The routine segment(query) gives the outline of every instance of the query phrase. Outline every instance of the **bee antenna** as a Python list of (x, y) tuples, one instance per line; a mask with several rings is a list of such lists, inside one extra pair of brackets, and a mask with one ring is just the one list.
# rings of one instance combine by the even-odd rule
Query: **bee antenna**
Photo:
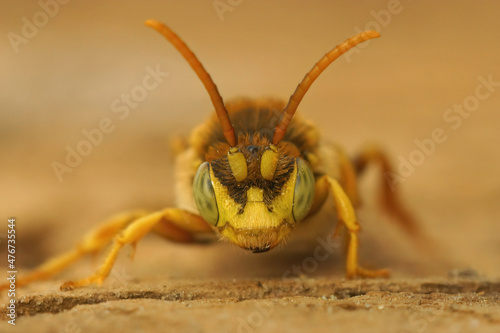
[(333, 61), (353, 47), (369, 39), (380, 37), (379, 33), (375, 31), (364, 31), (346, 40), (324, 55), (305, 76), (291, 96), (288, 103), (282, 113), (281, 119), (275, 128), (273, 138), (273, 144), (276, 145), (282, 140), (285, 135), (288, 126), (300, 102), (312, 84), (317, 78)]
[(234, 129), (229, 118), (228, 112), (224, 105), (222, 98), (213, 80), (195, 55), (183, 41), (169, 28), (165, 25), (155, 20), (147, 20), (144, 25), (151, 27), (161, 34), (178, 50), (200, 79), (208, 93), (213, 104), (218, 118), (221, 124), (224, 135), (230, 146), (232, 147), (236, 146), (236, 138)]

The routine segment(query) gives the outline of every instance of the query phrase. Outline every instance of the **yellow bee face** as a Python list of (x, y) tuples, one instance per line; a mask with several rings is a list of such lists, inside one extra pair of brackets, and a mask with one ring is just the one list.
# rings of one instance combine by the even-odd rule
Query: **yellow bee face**
[(281, 154), (275, 145), (261, 146), (249, 145), (241, 148), (231, 147), (225, 157), (203, 163), (199, 168), (193, 182), (195, 201), (202, 217), (208, 222), (219, 230), (222, 236), (241, 247), (257, 253), (269, 250), (279, 244), (291, 230), (295, 223), (303, 219), (307, 214), (312, 204), (314, 196), (314, 177), (310, 167), (302, 158)]

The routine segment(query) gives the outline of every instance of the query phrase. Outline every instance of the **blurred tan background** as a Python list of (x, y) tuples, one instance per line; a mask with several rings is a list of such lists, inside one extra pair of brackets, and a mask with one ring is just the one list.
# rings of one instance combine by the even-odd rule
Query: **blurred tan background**
[[(379, 142), (390, 154), (396, 167), (401, 159), (418, 158), (416, 140), (429, 140), (436, 127), (447, 137), (400, 183), (405, 201), (431, 236), (440, 241), (445, 254), (459, 267), (472, 267), (489, 276), (500, 276), (500, 148), (500, 86), (492, 86), (487, 97), (474, 98), (480, 77), (500, 83), (500, 47), (498, 41), (500, 3), (492, 1), (355, 1), (226, 1), (116, 1), (96, 2), (74, 1), (47, 9), (54, 16), (46, 15), (37, 1), (0, 1), (0, 101), (0, 166), (2, 233), (6, 230), (8, 216), (17, 217), (18, 264), (29, 268), (50, 255), (68, 248), (87, 230), (114, 212), (136, 208), (157, 209), (175, 204), (174, 176), (168, 142), (176, 134), (186, 135), (213, 110), (207, 94), (185, 61), (162, 37), (142, 24), (151, 17), (168, 24), (188, 43), (211, 74), (224, 98), (272, 96), (287, 99), (303, 76), (324, 53), (359, 30), (376, 29), (383, 36), (340, 59), (324, 72), (303, 100), (299, 111), (317, 124), (326, 140), (340, 143), (352, 154), (367, 141)], [(405, 244), (408, 239), (373, 206), (376, 184), (373, 171), (362, 183), (367, 206), (362, 212), (363, 238), (369, 239), (361, 251), (365, 262), (376, 257), (374, 265), (392, 267), (397, 275), (445, 274)], [(240, 260), (258, 265), (266, 255), (252, 256), (224, 245), (220, 251), (166, 244), (153, 237), (139, 246), (135, 264), (173, 276), (183, 269), (190, 276), (218, 275), (217, 267), (208, 257), (228, 252), (227, 270)], [(109, 118), (114, 126), (71, 173), (64, 173), (60, 182), (53, 169), (53, 161), (65, 164), (68, 145), (74, 149), (85, 137), (81, 131), (96, 129), (103, 118)], [(170, 74), (123, 118), (112, 110), (114, 100), (139, 89), (149, 69), (157, 67)], [(452, 107), (465, 104), (474, 110), (468, 118), (443, 118)], [(198, 257), (203, 259), (185, 269), (185, 261)], [(265, 269), (240, 274), (264, 275)], [(36, 31), (25, 26), (37, 23)], [(481, 97), (489, 91), (480, 87)], [(157, 254), (156, 260), (144, 253)], [(134, 267), (133, 275), (142, 274)]]

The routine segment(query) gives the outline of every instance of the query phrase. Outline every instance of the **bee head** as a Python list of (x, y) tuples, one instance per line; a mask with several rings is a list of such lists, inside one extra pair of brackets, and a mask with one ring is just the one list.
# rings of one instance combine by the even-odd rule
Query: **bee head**
[(278, 245), (287, 235), (294, 225), (305, 217), (311, 207), (314, 195), (314, 176), (307, 162), (300, 158), (295, 150), (286, 144), (276, 146), (258, 138), (249, 144), (247, 138), (244, 143), (235, 147), (226, 147), (225, 151), (221, 153), (221, 147), (215, 147), (214, 151), (218, 151), (218, 157), (201, 164), (194, 179), (193, 186), (195, 201), (202, 217), (209, 223), (217, 228), (222, 236), (241, 247), (257, 253), (266, 251)]

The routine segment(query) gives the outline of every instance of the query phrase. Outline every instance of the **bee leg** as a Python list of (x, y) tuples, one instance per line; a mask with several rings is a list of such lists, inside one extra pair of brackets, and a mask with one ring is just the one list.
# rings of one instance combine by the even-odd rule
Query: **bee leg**
[(357, 177), (356, 171), (352, 163), (347, 155), (341, 148), (337, 146), (337, 153), (342, 179), (342, 187), (349, 198), (351, 203), (354, 207), (358, 207), (361, 204), (358, 192)]
[(152, 231), (160, 236), (172, 241), (185, 243), (190, 242), (200, 242), (199, 234), (204, 234), (208, 233), (213, 234), (213, 230), (205, 220), (198, 215), (179, 210), (180, 213), (177, 218), (171, 219), (170, 220), (164, 219), (162, 220), (152, 228)]
[(358, 253), (359, 243), (358, 234), (360, 227), (357, 221), (354, 209), (348, 196), (338, 182), (334, 179), (327, 176), (324, 176), (317, 181), (323, 183), (322, 185), (328, 187), (333, 195), (339, 219), (339, 223), (342, 222), (348, 231), (349, 237), (347, 248), (346, 269), (346, 274), (347, 278), (353, 278), (357, 276), (364, 277), (386, 277), (390, 274), (386, 269), (374, 270), (370, 270), (360, 267), (358, 263)]
[(101, 285), (111, 271), (117, 256), (123, 246), (130, 244), (134, 247), (140, 239), (153, 229), (157, 232), (165, 236), (168, 234), (169, 238), (180, 241), (190, 241), (189, 232), (206, 232), (209, 227), (207, 223), (199, 216), (180, 209), (173, 208), (169, 208), (162, 211), (156, 212), (140, 217), (133, 221), (121, 232), (115, 236), (110, 252), (97, 272), (89, 277), (74, 282), (68, 281), (61, 286), (61, 290), (67, 290), (92, 284)]
[(420, 229), (414, 218), (412, 216), (404, 207), (400, 200), (394, 184), (390, 177), (395, 174), (390, 163), (385, 153), (378, 147), (374, 145), (370, 145), (363, 149), (359, 155), (355, 158), (353, 162), (356, 173), (359, 177), (363, 173), (370, 164), (378, 164), (380, 167), (380, 178), (381, 188), (380, 203), (381, 207), (397, 221), (405, 231), (412, 235), (420, 234)]
[[(144, 211), (137, 211), (117, 214), (106, 220), (97, 227), (89, 232), (73, 249), (50, 259), (25, 276), (21, 276), (15, 283), (19, 287), (26, 285), (32, 282), (46, 279), (60, 272), (77, 261), (86, 254), (96, 254), (104, 247), (109, 244), (110, 240), (129, 223), (146, 214)], [(8, 288), (8, 285), (2, 283), (0, 290)]]
[[(358, 193), (357, 176), (354, 167), (349, 158), (342, 148), (336, 145), (330, 144), (329, 147), (334, 150), (336, 158), (336, 163), (338, 163), (341, 181), (341, 185), (348, 197), (351, 203), (355, 208), (360, 205), (360, 201)], [(315, 188), (315, 195), (313, 203), (308, 216), (314, 215), (323, 205), (330, 191), (329, 187), (320, 182), (317, 182)]]

